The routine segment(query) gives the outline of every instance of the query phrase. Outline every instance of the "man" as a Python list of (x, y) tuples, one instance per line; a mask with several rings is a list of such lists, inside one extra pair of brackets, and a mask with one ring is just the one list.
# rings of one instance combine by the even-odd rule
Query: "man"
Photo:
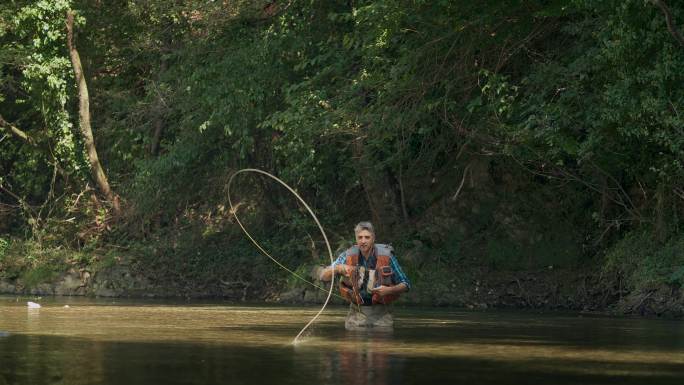
[(394, 255), (391, 246), (375, 243), (375, 234), (373, 226), (370, 222), (360, 222), (355, 228), (356, 245), (343, 252), (332, 265), (322, 270), (319, 278), (323, 281), (330, 281), (334, 273), (342, 275), (340, 282), (340, 292), (351, 304), (349, 313), (344, 326), (348, 329), (381, 328), (391, 328), (393, 324), (393, 319), (386, 305), (397, 299), (400, 294), (410, 289), (410, 282), (401, 269)]

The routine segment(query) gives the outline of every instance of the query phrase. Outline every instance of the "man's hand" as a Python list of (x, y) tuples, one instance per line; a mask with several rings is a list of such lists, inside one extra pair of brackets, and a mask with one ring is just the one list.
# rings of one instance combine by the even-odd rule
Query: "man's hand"
[(384, 297), (385, 296), (393, 293), (394, 291), (392, 287), (382, 285), (380, 286), (372, 289), (373, 293), (376, 293), (380, 295), (380, 297)]
[(344, 276), (347, 277), (351, 276), (352, 272), (354, 268), (355, 267), (344, 264), (339, 264), (335, 266), (335, 271), (336, 273)]
[(377, 293), (382, 297), (392, 294), (397, 294), (402, 293), (408, 290), (408, 286), (404, 283), (400, 283), (394, 286), (388, 286), (382, 285), (378, 287), (372, 289), (373, 293)]
[(354, 268), (355, 267), (343, 264), (338, 264), (333, 267), (329, 267), (318, 270), (316, 272), (318, 275), (318, 279), (325, 282), (330, 281), (332, 278), (333, 274), (338, 274), (347, 277), (351, 276), (351, 274)]

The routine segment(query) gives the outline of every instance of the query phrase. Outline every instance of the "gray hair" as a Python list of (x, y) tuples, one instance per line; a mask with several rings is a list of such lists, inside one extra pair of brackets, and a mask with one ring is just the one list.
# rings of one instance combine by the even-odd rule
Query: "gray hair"
[(374, 228), (371, 222), (367, 221), (362, 221), (357, 224), (354, 229), (355, 235), (356, 235), (363, 230), (366, 230), (370, 232), (375, 237), (375, 233)]

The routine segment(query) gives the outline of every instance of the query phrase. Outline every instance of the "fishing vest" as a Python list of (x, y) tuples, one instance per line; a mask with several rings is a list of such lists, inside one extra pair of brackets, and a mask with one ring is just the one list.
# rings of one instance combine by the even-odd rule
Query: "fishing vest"
[[(391, 246), (380, 244), (374, 244), (376, 260), (375, 270), (367, 270), (362, 267), (358, 267), (360, 251), (357, 246), (350, 247), (346, 252), (345, 264), (356, 268), (352, 270), (350, 277), (344, 277), (340, 281), (339, 287), (342, 296), (353, 304), (363, 304), (364, 302), (360, 291), (367, 288), (360, 288), (362, 282), (367, 282), (367, 286), (373, 288), (381, 285), (388, 286), (394, 286), (394, 273), (390, 263), (392, 252)], [(393, 294), (382, 297), (376, 293), (372, 293), (372, 304), (389, 304), (398, 298), (400, 294)], [(368, 274), (367, 280), (364, 276)]]

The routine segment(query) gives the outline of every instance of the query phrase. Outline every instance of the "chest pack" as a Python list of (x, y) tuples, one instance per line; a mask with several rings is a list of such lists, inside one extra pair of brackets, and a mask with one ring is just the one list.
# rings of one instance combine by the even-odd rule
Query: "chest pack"
[[(341, 295), (351, 303), (368, 305), (373, 304), (388, 304), (399, 298), (398, 294), (387, 295), (383, 297), (373, 291), (373, 289), (381, 286), (393, 286), (397, 283), (391, 265), (391, 257), (393, 253), (391, 246), (382, 244), (375, 244), (373, 254), (367, 259), (363, 259), (364, 264), (360, 264), (360, 251), (357, 245), (352, 247), (346, 251), (345, 264), (354, 267), (349, 277), (344, 277), (340, 282), (339, 286)], [(369, 297), (371, 303), (367, 303)]]

